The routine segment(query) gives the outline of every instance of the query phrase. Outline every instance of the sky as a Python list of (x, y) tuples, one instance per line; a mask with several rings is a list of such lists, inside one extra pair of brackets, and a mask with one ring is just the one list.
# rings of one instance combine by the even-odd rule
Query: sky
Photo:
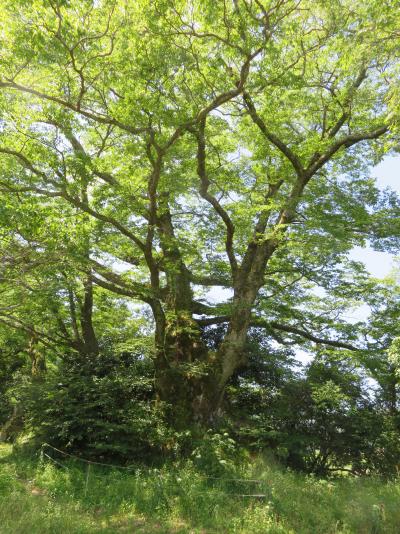
[[(392, 269), (395, 256), (385, 252), (380, 252), (374, 251), (369, 247), (364, 248), (360, 247), (355, 247), (350, 255), (352, 259), (363, 262), (368, 270), (374, 277), (381, 278), (385, 277)], [(400, 195), (400, 156), (388, 156), (377, 166), (372, 171), (372, 175), (377, 181), (377, 186), (381, 189), (389, 187), (395, 191)]]

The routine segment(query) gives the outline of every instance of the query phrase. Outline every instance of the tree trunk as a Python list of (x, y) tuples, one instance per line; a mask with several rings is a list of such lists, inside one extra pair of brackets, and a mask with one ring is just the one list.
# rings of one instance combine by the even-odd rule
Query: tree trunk
[(170, 424), (178, 429), (188, 428), (194, 425), (208, 425), (212, 422), (218, 398), (218, 381), (212, 352), (208, 350), (201, 338), (201, 332), (195, 321), (191, 318), (190, 314), (181, 313), (168, 318), (165, 328), (164, 343), (158, 347), (156, 358), (156, 389), (158, 400), (166, 404), (166, 411)]
[(3, 426), (0, 431), (0, 442), (11, 442), (15, 440), (23, 428), (23, 410), (21, 404), (16, 404), (13, 409), (13, 413), (10, 418)]
[(38, 344), (39, 340), (37, 335), (35, 333), (31, 336), (28, 347), (28, 352), (31, 362), (31, 374), (33, 380), (42, 380), (46, 371), (46, 362), (44, 354), (38, 350)]
[(93, 285), (90, 272), (83, 282), (84, 290), (84, 297), (81, 306), (81, 317), (80, 319), (82, 335), (82, 349), (85, 354), (96, 355), (99, 353), (99, 346), (92, 320), (93, 314)]
[(245, 351), (252, 310), (260, 288), (263, 283), (266, 264), (275, 247), (259, 247), (255, 245), (251, 260), (243, 266), (236, 279), (234, 296), (231, 316), (226, 335), (217, 351), (212, 351), (207, 348), (202, 338), (200, 330), (190, 311), (193, 301), (192, 293), (188, 288), (188, 281), (178, 274), (170, 285), (175, 291), (165, 300), (170, 304), (174, 305), (174, 309), (165, 313), (155, 314), (156, 322), (156, 391), (159, 400), (166, 403), (170, 422), (176, 428), (186, 428), (196, 424), (205, 427), (215, 426), (223, 413), (223, 401), (226, 385), (235, 372), (247, 363), (247, 355)]

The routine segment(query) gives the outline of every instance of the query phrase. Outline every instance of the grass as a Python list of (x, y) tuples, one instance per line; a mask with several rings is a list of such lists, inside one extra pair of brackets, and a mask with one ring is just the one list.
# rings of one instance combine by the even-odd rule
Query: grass
[[(252, 486), (229, 480), (208, 480), (188, 462), (180, 466), (170, 465), (160, 469), (144, 468), (131, 473), (92, 465), (86, 487), (87, 468), (73, 461), (65, 462), (66, 468), (62, 468), (33, 456), (28, 456), (13, 452), (10, 446), (0, 445), (0, 534), (53, 534), (116, 533), (161, 534), (178, 533), (209, 534), (213, 533), (254, 534), (329, 534), (398, 533), (400, 522), (400, 482), (387, 482), (372, 478), (359, 479), (344, 478), (325, 481), (286, 471), (270, 462), (260, 459), (248, 466), (246, 472), (239, 475), (262, 480), (261, 484)], [(266, 495), (263, 499), (239, 496), (248, 493), (260, 493)]]

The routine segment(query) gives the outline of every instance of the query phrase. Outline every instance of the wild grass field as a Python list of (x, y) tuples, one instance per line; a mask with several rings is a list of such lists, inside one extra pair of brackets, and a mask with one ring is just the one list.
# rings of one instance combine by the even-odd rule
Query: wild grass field
[[(322, 480), (286, 471), (273, 463), (260, 458), (235, 475), (240, 479), (259, 479), (260, 483), (235, 481), (230, 478), (208, 479), (189, 462), (157, 468), (142, 468), (129, 472), (97, 466), (91, 466), (88, 479), (85, 465), (72, 460), (63, 460), (64, 467), (58, 466), (45, 458), (14, 452), (10, 446), (0, 445), (0, 534), (140, 533), (145, 534), (177, 533), (209, 534), (213, 533), (270, 534), (351, 534), (399, 533), (400, 523), (400, 481), (387, 482), (372, 478), (346, 478)], [(244, 496), (251, 494), (265, 497)]]

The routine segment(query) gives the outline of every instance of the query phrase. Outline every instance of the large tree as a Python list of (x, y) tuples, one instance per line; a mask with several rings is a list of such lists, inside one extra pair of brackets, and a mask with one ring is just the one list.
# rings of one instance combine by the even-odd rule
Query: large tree
[[(355, 0), (157, 0), (39, 0), (27, 2), (4, 0), (1, 10), (0, 124), (1, 190), (27, 204), (37, 202), (63, 214), (67, 204), (95, 238), (83, 236), (69, 259), (89, 282), (149, 306), (154, 317), (156, 386), (159, 398), (175, 408), (173, 416), (184, 424), (195, 420), (208, 421), (218, 412), (227, 382), (246, 361), (246, 339), (251, 326), (264, 327), (271, 336), (288, 335), (353, 350), (347, 339), (328, 338), (317, 331), (325, 327), (320, 315), (313, 332), (299, 309), (292, 316), (271, 297), (307, 280), (324, 280), (319, 268), (326, 266), (325, 287), (333, 287), (348, 249), (369, 237), (386, 237), (397, 230), (386, 223), (398, 204), (392, 196), (380, 197), (366, 171), (396, 144), (398, 114), (399, 8), (397, 1)], [(203, 329), (219, 323), (226, 325), (219, 345), (210, 348)], [(221, 302), (211, 304), (206, 295), (211, 287)]]

